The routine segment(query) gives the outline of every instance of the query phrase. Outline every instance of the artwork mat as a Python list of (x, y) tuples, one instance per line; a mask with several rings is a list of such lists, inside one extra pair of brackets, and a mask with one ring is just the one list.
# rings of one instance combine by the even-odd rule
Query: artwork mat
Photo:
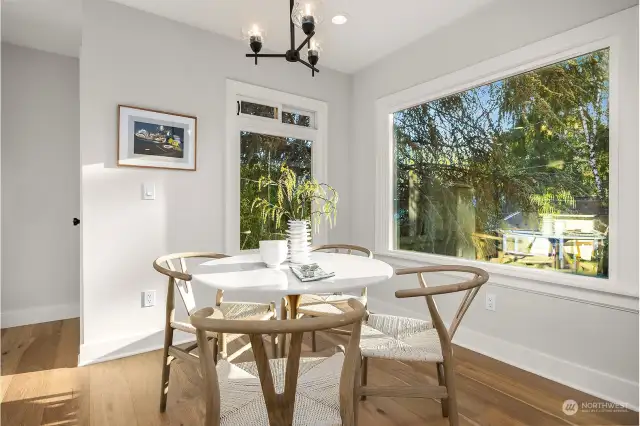
[[(196, 171), (197, 138), (197, 117), (188, 115), (157, 110), (126, 105), (118, 105), (118, 155), (117, 166), (122, 167), (136, 167)], [(176, 158), (147, 155), (134, 153), (134, 121), (142, 121), (146, 123), (157, 124), (174, 127), (184, 128), (183, 158)]]

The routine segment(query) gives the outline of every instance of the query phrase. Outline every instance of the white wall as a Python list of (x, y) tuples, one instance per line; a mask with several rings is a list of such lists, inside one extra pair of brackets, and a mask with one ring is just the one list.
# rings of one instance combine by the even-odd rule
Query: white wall
[(2, 160), (2, 326), (7, 327), (74, 317), (79, 315), (79, 229), (72, 226), (72, 218), (79, 215), (79, 179), (78, 175), (79, 149), (79, 74), (78, 59), (11, 45), (3, 43), (2, 48)]
[[(620, 310), (489, 283), (478, 296), (456, 337), (456, 342), (523, 368), (599, 396), (637, 406), (638, 396), (638, 310)], [(636, 0), (572, 0), (554, 1), (500, 0), (400, 50), (355, 75), (353, 85), (353, 116), (351, 158), (357, 158), (352, 171), (351, 203), (351, 235), (353, 243), (371, 247), (374, 243), (375, 157), (375, 101), (382, 97), (453, 72), (637, 4)], [(370, 289), (372, 310), (409, 315), (427, 315), (424, 300), (394, 300), (393, 293), (397, 288), (416, 287), (415, 278), (394, 278), (390, 285)], [(456, 297), (442, 297), (439, 305), (446, 319), (451, 319), (457, 305)], [(484, 299), (486, 290), (497, 295), (497, 312), (484, 311)], [(451, 281), (450, 277), (440, 275), (432, 278), (434, 284)], [(637, 59), (635, 73), (637, 81)]]
[[(161, 254), (179, 251), (223, 251), (224, 208), (225, 79), (230, 78), (325, 101), (329, 105), (328, 183), (335, 186), (344, 200), (349, 200), (349, 99), (351, 91), (350, 76), (324, 69), (314, 79), (302, 65), (288, 63), (283, 60), (263, 60), (257, 67), (243, 55), (248, 51), (244, 44), (117, 4), (100, 0), (87, 0), (83, 8), (83, 35), (80, 63), (81, 136), (83, 247), (83, 343), (81, 349), (81, 362), (110, 358), (160, 345), (164, 319), (166, 280), (152, 269), (152, 261)], [(197, 172), (116, 168), (117, 104), (127, 104), (194, 115), (198, 117)], [(331, 241), (349, 241), (348, 220), (350, 203), (340, 205), (338, 225), (329, 235)], [(145, 309), (140, 308), (140, 291), (157, 289), (157, 306)], [(156, 201), (140, 201), (140, 187), (143, 182), (156, 183)], [(200, 294), (198, 299), (214, 302), (213, 294)]]

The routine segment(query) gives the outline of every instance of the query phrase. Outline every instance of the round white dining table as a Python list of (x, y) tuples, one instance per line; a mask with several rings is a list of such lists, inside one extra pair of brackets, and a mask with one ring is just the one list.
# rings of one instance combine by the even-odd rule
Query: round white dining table
[(196, 286), (206, 286), (216, 289), (250, 293), (254, 295), (261, 292), (286, 298), (288, 303), (290, 318), (297, 318), (301, 294), (326, 294), (348, 292), (386, 282), (393, 274), (393, 268), (388, 264), (379, 260), (357, 255), (315, 252), (311, 254), (311, 261), (318, 264), (325, 272), (334, 272), (335, 276), (317, 281), (303, 282), (296, 277), (291, 270), (288, 263), (284, 263), (277, 269), (267, 268), (259, 254), (249, 254), (205, 261), (191, 270), (192, 284)]

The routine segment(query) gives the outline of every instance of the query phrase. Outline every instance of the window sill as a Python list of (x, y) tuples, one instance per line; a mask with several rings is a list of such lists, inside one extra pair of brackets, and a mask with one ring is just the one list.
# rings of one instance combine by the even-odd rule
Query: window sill
[[(414, 267), (420, 265), (441, 265), (446, 264), (475, 266), (486, 270), (491, 276), (489, 284), (506, 288), (550, 296), (629, 312), (638, 313), (638, 294), (620, 288), (622, 283), (615, 283), (610, 280), (597, 278), (563, 274), (557, 272), (514, 267), (506, 265), (495, 264), (445, 256), (412, 252), (399, 250), (375, 251), (375, 257), (386, 261), (395, 267)], [(461, 274), (451, 272), (445, 274), (457, 276)]]

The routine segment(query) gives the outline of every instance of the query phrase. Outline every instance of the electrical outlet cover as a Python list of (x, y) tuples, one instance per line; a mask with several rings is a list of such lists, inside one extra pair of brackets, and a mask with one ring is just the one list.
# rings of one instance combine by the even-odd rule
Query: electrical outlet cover
[(487, 293), (486, 295), (485, 302), (485, 309), (491, 311), (496, 311), (496, 295)]
[(150, 307), (155, 306), (156, 300), (156, 291), (154, 290), (150, 290), (146, 291), (142, 291), (142, 306), (145, 307)]

